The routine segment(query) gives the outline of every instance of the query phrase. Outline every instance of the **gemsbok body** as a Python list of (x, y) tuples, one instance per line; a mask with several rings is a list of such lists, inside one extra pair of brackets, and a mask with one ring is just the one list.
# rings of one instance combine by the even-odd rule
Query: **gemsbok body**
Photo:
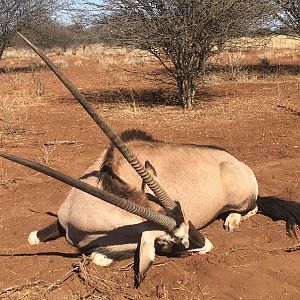
[[(180, 202), (187, 219), (191, 221), (196, 228), (201, 228), (211, 222), (222, 213), (230, 211), (235, 211), (226, 218), (225, 225), (226, 229), (232, 231), (237, 228), (242, 216), (250, 212), (257, 210), (256, 205), (258, 190), (256, 179), (251, 169), (225, 150), (210, 146), (201, 146), (189, 144), (171, 144), (156, 140), (144, 132), (133, 130), (122, 133), (120, 137), (149, 169), (174, 201)], [(88, 194), (76, 189), (72, 189), (58, 211), (58, 221), (66, 233), (67, 240), (73, 245), (86, 251), (103, 254), (110, 259), (132, 255), (136, 249), (142, 233), (146, 231), (159, 230), (154, 225), (107, 203), (103, 202)], [(114, 147), (110, 145), (90, 167), (80, 179), (121, 197), (156, 211), (163, 211), (156, 198), (130, 166)], [(36, 243), (45, 238), (38, 232), (30, 235), (29, 243)], [(211, 250), (211, 246), (207, 245), (207, 250)], [(106, 263), (111, 261), (105, 258)]]
[(227, 151), (219, 147), (190, 144), (174, 144), (161, 141), (142, 131), (134, 129), (125, 131), (117, 136), (73, 85), (36, 46), (19, 34), (36, 53), (42, 58), (78, 101), (112, 142), (112, 143), (85, 172), (79, 180), (37, 163), (5, 153), (0, 153), (0, 156), (31, 168), (64, 182), (73, 187), (58, 211), (58, 218), (47, 227), (31, 232), (28, 239), (31, 245), (65, 236), (69, 243), (87, 254), (91, 254), (91, 259), (98, 265), (107, 266), (114, 260), (136, 255), (136, 287), (142, 281), (155, 256), (156, 252), (180, 255), (189, 251), (205, 253), (212, 249), (212, 243), (201, 234), (198, 230), (210, 223), (223, 213), (227, 213), (224, 224), (225, 230), (232, 231), (237, 229), (241, 221), (250, 217), (258, 211), (275, 219), (282, 219), (286, 221), (288, 234), (297, 236), (295, 228), (300, 222), (300, 203), (287, 201), (274, 197), (259, 197), (257, 180), (252, 170)]

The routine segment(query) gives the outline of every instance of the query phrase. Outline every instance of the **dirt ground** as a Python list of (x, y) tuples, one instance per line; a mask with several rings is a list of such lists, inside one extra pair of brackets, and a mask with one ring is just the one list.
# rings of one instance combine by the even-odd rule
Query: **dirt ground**
[[(214, 244), (212, 253), (178, 258), (157, 257), (144, 282), (137, 290), (133, 288), (132, 259), (118, 262), (109, 267), (98, 267), (90, 263), (62, 238), (54, 241), (32, 246), (27, 245), (27, 237), (30, 232), (48, 224), (54, 217), (45, 213), (50, 212), (55, 214), (70, 188), (55, 180), (2, 159), (0, 163), (0, 299), (243, 299), (300, 299), (300, 241), (286, 236), (285, 221), (275, 222), (263, 215), (257, 215), (241, 224), (238, 232), (230, 233), (224, 232), (222, 220), (217, 220), (201, 231)], [(157, 83), (154, 79), (163, 71), (153, 63), (142, 66), (105, 67), (94, 57), (74, 57), (55, 57), (61, 64), (61, 68), (87, 97), (116, 132), (131, 128), (140, 128), (165, 141), (216, 145), (224, 147), (253, 169), (258, 179), (260, 195), (275, 195), (300, 202), (300, 73), (299, 60), (285, 61), (271, 69), (264, 70), (248, 68), (246, 73), (224, 77), (227, 73), (208, 75), (207, 80), (200, 85), (195, 110), (184, 111), (178, 106), (173, 106), (167, 92), (172, 91), (172, 85), (162, 80)], [(80, 175), (108, 144), (107, 140), (78, 104), (72, 98), (50, 71), (43, 67), (34, 72), (43, 87), (38, 103), (30, 103), (26, 108), (26, 117), (17, 133), (2, 136), (0, 151), (6, 151), (47, 164), (75, 177)], [(28, 65), (37, 58), (21, 60), (10, 58), (0, 62), (1, 69), (0, 95), (18, 96), (24, 92), (34, 95), (32, 73)]]

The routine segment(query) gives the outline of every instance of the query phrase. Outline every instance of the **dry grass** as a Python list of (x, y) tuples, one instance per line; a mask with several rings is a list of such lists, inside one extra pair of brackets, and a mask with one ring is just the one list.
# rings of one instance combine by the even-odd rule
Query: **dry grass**
[(281, 35), (280, 36), (276, 36), (272, 37), (269, 44), (267, 45), (269, 49), (287, 49), (291, 50), (295, 49), (296, 50), (300, 50), (300, 39), (292, 38), (287, 36)]
[(43, 164), (48, 165), (52, 163), (53, 159), (53, 153), (56, 149), (56, 146), (54, 145), (47, 144), (43, 144), (42, 149), (42, 154), (40, 158), (42, 163)]
[(5, 91), (5, 95), (13, 97), (15, 96), (19, 96), (23, 98), (26, 105), (31, 106), (39, 105), (44, 104), (44, 100), (41, 96), (44, 94), (45, 88), (41, 78), (40, 73), (36, 70), (39, 68), (40, 64), (35, 63), (31, 63), (27, 68), (32, 71), (27, 73), (19, 72), (14, 71), (11, 67), (4, 68), (5, 73), (0, 73), (0, 80), (4, 83), (6, 87)]
[(106, 278), (98, 273), (97, 270), (89, 265), (90, 263), (89, 259), (84, 256), (79, 263), (73, 264), (72, 269), (55, 281), (50, 283), (43, 280), (37, 280), (14, 286), (13, 286), (0, 290), (0, 299), (10, 299), (14, 300), (21, 299), (31, 300), (40, 299), (51, 299), (53, 298), (52, 294), (55, 290), (63, 287), (65, 283), (70, 284), (74, 287), (76, 286), (76, 291), (68, 291), (68, 296), (63, 298), (73, 300), (86, 299), (110, 299), (114, 296), (122, 294), (125, 298), (132, 299), (136, 299), (127, 293), (125, 288), (120, 285), (115, 283), (108, 278)]
[(34, 67), (30, 73), (24, 74), (6, 70), (5, 73), (0, 74), (0, 79), (5, 85), (5, 91), (0, 96), (0, 144), (8, 136), (22, 133), (26, 130), (24, 126), (28, 117), (28, 108), (37, 105), (43, 105), (46, 103), (43, 97), (45, 90), (40, 74), (34, 70)]
[(285, 49), (290, 51), (291, 50), (300, 50), (300, 40), (299, 38), (291, 37), (283, 35), (280, 35), (276, 36), (252, 38), (250, 38), (246, 37), (231, 41), (228, 45), (229, 49), (233, 46), (237, 49), (242, 49), (246, 51), (257, 50), (259, 51), (262, 50), (266, 51), (271, 50), (281, 50)]
[[(126, 64), (126, 60), (130, 64), (142, 64), (150, 62), (155, 59), (145, 51), (137, 50), (132, 50), (119, 47), (107, 47), (102, 44), (92, 44), (90, 45), (85, 45), (70, 48), (65, 51), (59, 48), (50, 49), (46, 51), (47, 55), (52, 56), (75, 56), (88, 57), (95, 56), (100, 57), (123, 56)], [(238, 49), (240, 47), (246, 50), (262, 50), (266, 51), (273, 50), (288, 50), (290, 53), (291, 49), (299, 53), (300, 49), (300, 39), (290, 37), (288, 36), (280, 35), (266, 38), (243, 38), (234, 42)], [(27, 48), (21, 48), (17, 49), (11, 48), (7, 48), (4, 53), (3, 58), (15, 58), (36, 57), (35, 53), (31, 50)]]
[(97, 55), (97, 72), (102, 79), (108, 83), (108, 86), (119, 85), (124, 85), (128, 84), (131, 80), (140, 80), (135, 76), (133, 76), (128, 72), (125, 71), (129, 68), (139, 68), (144, 67), (149, 65), (153, 62), (154, 58), (149, 54), (144, 51), (136, 50), (130, 51), (127, 49), (114, 48), (116, 49), (104, 49), (101, 54)]
[[(90, 57), (97, 57), (101, 60), (104, 65), (114, 64), (114, 61), (117, 60), (118, 64), (122, 64), (134, 66), (144, 66), (150, 63), (156, 59), (146, 51), (134, 49), (133, 50), (125, 48), (117, 47), (107, 47), (101, 44), (92, 44), (84, 47), (80, 46), (76, 48), (72, 48), (65, 51), (58, 48), (50, 49), (45, 51), (48, 56), (73, 56), (75, 55), (83, 59)], [(3, 58), (27, 58), (36, 57), (35, 53), (31, 50), (25, 49), (19, 49), (7, 48), (4, 53)], [(65, 67), (65, 61), (62, 59), (58, 59), (55, 63), (59, 66)]]
[(0, 101), (0, 135), (7, 135), (18, 134), (24, 132), (23, 124), (27, 119), (27, 109), (26, 100), (27, 100), (24, 96), (15, 94), (11, 96), (5, 95), (7, 96), (1, 96)]
[(285, 36), (275, 36), (262, 39), (263, 38), (243, 38), (234, 42), (230, 44), (229, 48), (216, 57), (215, 56), (212, 60), (213, 63), (217, 63), (221, 62), (224, 64), (236, 66), (246, 65), (250, 62), (253, 64), (254, 59), (259, 65), (264, 59), (268, 59), (269, 63), (274, 63), (279, 64), (282, 60), (297, 64), (299, 60), (300, 56), (300, 39), (297, 39)]
[[(252, 82), (261, 81), (267, 78), (276, 81), (280, 75), (284, 75), (278, 65), (278, 72), (268, 72), (268, 68), (272, 64), (274, 60), (278, 60), (282, 56), (287, 56), (299, 61), (300, 41), (281, 36), (271, 38), (267, 44), (265, 40), (253, 39), (250, 41), (259, 48), (254, 51), (252, 50), (238, 49), (234, 52), (230, 51), (226, 51), (217, 57), (213, 58), (210, 63), (213, 67), (213, 71), (209, 71), (204, 77), (204, 83), (210, 85), (217, 85), (225, 83), (240, 82)], [(109, 90), (111, 87), (120, 89), (129, 84), (133, 81), (138, 82), (146, 78), (140, 78), (141, 74), (137, 72), (125, 72), (129, 68), (137, 68), (147, 66), (153, 62), (154, 58), (150, 55), (143, 51), (137, 50), (130, 50), (122, 48), (109, 48), (102, 45), (89, 45), (84, 48), (79, 47), (72, 51), (65, 52), (64, 55), (72, 55), (76, 54), (78, 59), (74, 60), (68, 60), (63, 57), (55, 58), (54, 61), (60, 68), (70, 68), (72, 63), (75, 68), (82, 68), (88, 64), (88, 60), (97, 57), (96, 74), (102, 86), (106, 85)], [(45, 104), (45, 89), (39, 69), (46, 67), (43, 62), (33, 62), (27, 67), (32, 71), (28, 73), (7, 72), (0, 74), (0, 80), (6, 84), (7, 90), (6, 94), (0, 96), (0, 142), (4, 140), (8, 135), (19, 134), (25, 130), (25, 125), (27, 118), (27, 108), (30, 106)], [(134, 90), (129, 90), (124, 97), (121, 93), (118, 99), (119, 105), (123, 105), (125, 109), (131, 111), (135, 114), (138, 112), (139, 108), (138, 96)], [(28, 51), (8, 49), (5, 53), (6, 57), (21, 57), (32, 56), (32, 52)], [(49, 163), (48, 150), (45, 150), (42, 159), (45, 163)], [(250, 68), (246, 67), (256, 60), (259, 71)], [(60, 49), (53, 49), (48, 51), (50, 55), (57, 55)], [(278, 89), (278, 98), (282, 98)]]
[[(28, 115), (28, 107), (36, 105), (44, 104), (44, 87), (39, 72), (26, 73), (27, 77), (22, 77), (22, 74), (1, 74), (11, 87), (10, 93), (0, 97), (0, 143), (3, 143), (8, 137), (9, 139), (15, 135), (22, 134), (26, 129), (26, 123)], [(277, 88), (275, 92), (272, 96), (277, 99), (277, 105), (290, 105), (284, 100), (285, 93), (281, 86), (281, 76), (279, 73), (265, 74), (253, 71), (249, 71), (247, 68), (241, 67), (241, 61), (246, 58), (244, 53), (237, 53), (234, 55), (228, 54), (231, 64), (226, 68), (207, 73), (204, 79), (204, 84), (212, 86), (214, 85), (231, 84), (234, 82), (250, 82), (248, 83), (268, 81), (278, 82)], [(112, 68), (121, 68), (116, 59), (99, 61), (99, 71), (105, 80), (109, 87), (124, 85), (131, 80), (133, 75), (117, 71)], [(142, 106), (139, 101), (139, 95), (133, 90), (129, 90), (123, 95), (120, 89), (120, 94), (115, 102), (134, 115), (138, 115)], [(225, 120), (233, 117), (236, 108), (233, 100), (229, 98), (230, 105), (222, 106), (222, 112), (215, 106), (209, 108), (208, 115), (213, 116), (215, 110), (222, 114)], [(42, 147), (42, 153), (39, 158), (44, 164), (52, 164), (52, 152), (54, 147)], [(245, 104), (244, 111), (249, 112), (251, 99), (245, 99)], [(203, 107), (199, 106), (197, 108), (203, 111)], [(226, 102), (226, 94), (224, 100), (222, 103)], [(189, 112), (190, 116), (193, 113)]]

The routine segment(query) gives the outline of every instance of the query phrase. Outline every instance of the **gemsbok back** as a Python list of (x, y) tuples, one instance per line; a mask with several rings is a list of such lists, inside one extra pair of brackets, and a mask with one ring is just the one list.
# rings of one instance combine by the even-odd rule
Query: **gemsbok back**
[(0, 153), (2, 157), (19, 163), (62, 181), (73, 187), (58, 211), (58, 219), (45, 228), (30, 233), (28, 241), (31, 245), (65, 236), (68, 242), (86, 254), (90, 254), (93, 262), (102, 266), (107, 266), (115, 259), (119, 260), (137, 254), (135, 281), (136, 286), (140, 285), (153, 261), (157, 252), (177, 256), (190, 251), (201, 253), (206, 253), (212, 249), (212, 243), (197, 231), (217, 218), (220, 214), (227, 213), (224, 226), (227, 231), (235, 231), (241, 222), (260, 211), (274, 219), (282, 219), (286, 221), (288, 234), (297, 236), (295, 228), (300, 222), (300, 204), (273, 197), (259, 197), (256, 177), (251, 169), (221, 147), (189, 144), (172, 144), (163, 142), (140, 130), (133, 129), (122, 132), (118, 137), (101, 118), (67, 78), (53, 64), (41, 51), (24, 37), (19, 34), (46, 63), (81, 104), (112, 142), (109, 146), (78, 180), (43, 165), (5, 153)]

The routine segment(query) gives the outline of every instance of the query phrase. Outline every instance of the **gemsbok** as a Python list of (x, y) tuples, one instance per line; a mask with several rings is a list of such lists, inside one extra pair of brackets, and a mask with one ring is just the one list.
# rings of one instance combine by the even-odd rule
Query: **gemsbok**
[(97, 265), (107, 266), (114, 260), (132, 256), (137, 252), (136, 271), (136, 287), (140, 284), (152, 263), (157, 252), (178, 255), (191, 251), (205, 254), (212, 249), (212, 243), (197, 231), (214, 220), (222, 213), (228, 213), (224, 225), (226, 230), (234, 232), (242, 221), (259, 212), (276, 219), (286, 220), (288, 234), (297, 236), (295, 228), (300, 222), (300, 203), (282, 200), (275, 197), (259, 197), (256, 177), (251, 169), (221, 147), (189, 144), (172, 144), (161, 141), (142, 131), (134, 129), (125, 131), (118, 136), (114, 133), (73, 85), (35, 45), (19, 34), (46, 63), (86, 110), (112, 142), (109, 146), (78, 180), (50, 168), (31, 161), (1, 152), (0, 156), (24, 165), (73, 186), (58, 212), (57, 220), (45, 228), (30, 233), (28, 240), (31, 245), (65, 236), (68, 242), (90, 256)]

